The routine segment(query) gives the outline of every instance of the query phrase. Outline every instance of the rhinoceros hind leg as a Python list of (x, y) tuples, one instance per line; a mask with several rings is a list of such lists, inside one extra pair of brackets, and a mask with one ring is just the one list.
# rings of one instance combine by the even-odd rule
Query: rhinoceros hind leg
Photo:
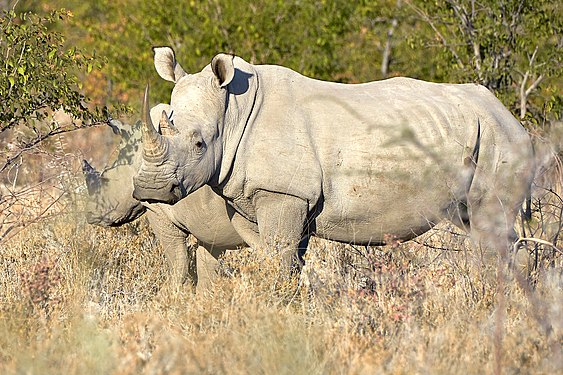
[(512, 247), (518, 237), (514, 227), (515, 221), (523, 200), (518, 194), (514, 194), (513, 190), (489, 189), (481, 194), (473, 194), (469, 207), (470, 209), (470, 228), (471, 236), (475, 243), (479, 245), (484, 252), (484, 257), (483, 261), (491, 265), (497, 264), (494, 260), (500, 258), (503, 264), (508, 265), (510, 258)]

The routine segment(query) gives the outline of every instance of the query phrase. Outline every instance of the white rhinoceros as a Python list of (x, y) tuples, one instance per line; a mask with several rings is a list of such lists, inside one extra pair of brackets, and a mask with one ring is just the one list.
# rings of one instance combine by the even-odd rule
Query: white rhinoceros
[(134, 182), (134, 197), (140, 200), (174, 203), (207, 184), (226, 199), (243, 216), (258, 225), (262, 246), (284, 251), (283, 264), (286, 268), (294, 261), (298, 243), (312, 233), (328, 239), (359, 244), (381, 244), (388, 238), (407, 240), (423, 233), (445, 218), (471, 232), (474, 239), (489, 248), (504, 249), (515, 234), (513, 227), (515, 217), (528, 193), (534, 173), (532, 145), (526, 131), (493, 94), (478, 84), (440, 84), (405, 78), (395, 78), (363, 84), (340, 84), (307, 78), (287, 68), (273, 65), (253, 65), (236, 56), (219, 54), (199, 73), (187, 74), (178, 63), (171, 47), (154, 48), (155, 69), (162, 78), (176, 83), (171, 95), (169, 124), (177, 129), (175, 134), (160, 134), (148, 120), (143, 122), (143, 161)]
[[(245, 245), (245, 240), (237, 233), (241, 232), (250, 246), (258, 241), (257, 230), (248, 225), (225, 201), (206, 186), (183, 199), (173, 206), (167, 204), (140, 202), (132, 197), (133, 187), (133, 176), (139, 168), (141, 156), (141, 136), (139, 124), (130, 127), (122, 126), (118, 121), (111, 124), (115, 133), (120, 133), (122, 140), (117, 159), (110, 167), (100, 174), (84, 160), (83, 168), (90, 197), (87, 206), (87, 219), (89, 223), (108, 227), (122, 225), (138, 218), (146, 212), (151, 227), (164, 249), (169, 266), (172, 285), (179, 285), (188, 281), (195, 285), (198, 281), (198, 268), (201, 282), (201, 276), (206, 280), (213, 275), (217, 263), (216, 258), (227, 250), (232, 250)], [(187, 244), (187, 238), (191, 233), (196, 239), (199, 246), (196, 254)], [(156, 106), (151, 110), (153, 118), (157, 119), (167, 106), (162, 104)], [(238, 224), (238, 232), (233, 226)]]

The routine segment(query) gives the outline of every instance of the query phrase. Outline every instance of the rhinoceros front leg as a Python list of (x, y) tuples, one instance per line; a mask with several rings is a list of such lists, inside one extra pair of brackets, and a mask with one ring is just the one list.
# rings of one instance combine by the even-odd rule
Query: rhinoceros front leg
[(305, 251), (299, 251), (300, 245), (306, 247), (307, 241), (304, 241), (305, 224), (307, 219), (308, 211), (308, 205), (307, 201), (291, 195), (260, 191), (255, 195), (254, 202), (256, 210), (256, 214), (261, 241), (268, 251), (281, 255), (281, 268), (282, 275), (297, 274), (303, 265), (300, 255)]
[(197, 273), (196, 256), (195, 251), (189, 249), (186, 242), (187, 234), (180, 229), (164, 216), (149, 210), (147, 215), (152, 229), (159, 240), (165, 252), (165, 255), (168, 263), (170, 275), (170, 284), (175, 287), (188, 282), (194, 286), (197, 284), (198, 278)]

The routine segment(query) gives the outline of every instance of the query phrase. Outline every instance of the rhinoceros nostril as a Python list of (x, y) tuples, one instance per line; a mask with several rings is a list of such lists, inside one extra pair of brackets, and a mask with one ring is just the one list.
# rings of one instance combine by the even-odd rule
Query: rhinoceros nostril
[(133, 192), (132, 195), (134, 199), (141, 201), (143, 201), (142, 197), (143, 197), (140, 191), (137, 187), (135, 187)]

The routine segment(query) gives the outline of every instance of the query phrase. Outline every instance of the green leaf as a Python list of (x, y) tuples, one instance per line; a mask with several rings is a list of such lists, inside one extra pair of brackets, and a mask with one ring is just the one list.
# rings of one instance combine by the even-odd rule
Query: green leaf
[(8, 77), (8, 79), (10, 83), (10, 88), (14, 86), (15, 84), (15, 78), (13, 76), (9, 76), (11, 77)]

